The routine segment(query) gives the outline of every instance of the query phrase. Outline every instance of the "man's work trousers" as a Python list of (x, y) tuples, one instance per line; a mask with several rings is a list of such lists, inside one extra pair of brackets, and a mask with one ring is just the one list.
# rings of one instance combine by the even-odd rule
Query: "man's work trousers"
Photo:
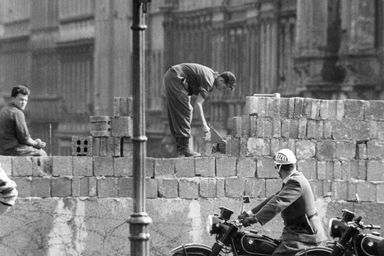
[(164, 82), (166, 99), (166, 103), (168, 115), (168, 119), (171, 133), (174, 137), (184, 137), (188, 138), (191, 137), (191, 131), (192, 111), (193, 109), (190, 103), (190, 98), (187, 91), (182, 82), (183, 78), (171, 68), (164, 74)]

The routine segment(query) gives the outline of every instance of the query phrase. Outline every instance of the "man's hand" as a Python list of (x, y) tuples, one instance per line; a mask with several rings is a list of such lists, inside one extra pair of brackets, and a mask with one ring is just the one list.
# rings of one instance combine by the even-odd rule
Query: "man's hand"
[(252, 216), (253, 217), (245, 217), (244, 219), (240, 220), (240, 223), (242, 223), (244, 227), (247, 227), (258, 222), (256, 218)]
[(240, 221), (246, 218), (247, 217), (249, 217), (249, 214), (245, 211), (241, 213), (238, 217), (238, 218)]
[(46, 145), (47, 144), (40, 139), (35, 139), (35, 140), (37, 143), (36, 147), (39, 148), (44, 148)]

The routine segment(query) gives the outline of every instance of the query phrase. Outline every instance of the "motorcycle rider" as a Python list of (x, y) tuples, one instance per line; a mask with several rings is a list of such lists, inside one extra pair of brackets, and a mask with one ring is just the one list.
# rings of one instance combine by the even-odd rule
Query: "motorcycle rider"
[(317, 213), (313, 193), (310, 184), (303, 174), (296, 169), (297, 158), (290, 149), (281, 149), (274, 155), (274, 167), (283, 181), (282, 189), (274, 195), (268, 198), (251, 210), (243, 213), (239, 216), (239, 220), (244, 226), (248, 226), (257, 222), (264, 225), (280, 213), (284, 221), (284, 228), (281, 237), (281, 243), (274, 252), (272, 256), (285, 256), (294, 255), (303, 249), (320, 245), (326, 238), (323, 227)]

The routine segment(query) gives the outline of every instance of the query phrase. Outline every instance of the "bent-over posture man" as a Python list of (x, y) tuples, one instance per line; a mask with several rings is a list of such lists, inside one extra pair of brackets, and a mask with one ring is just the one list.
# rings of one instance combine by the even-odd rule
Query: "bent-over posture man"
[(190, 95), (197, 95), (194, 107), (195, 107), (198, 117), (202, 123), (202, 128), (205, 133), (205, 139), (210, 140), (210, 129), (205, 119), (203, 108), (203, 103), (207, 98), (210, 92), (215, 88), (220, 90), (227, 89), (234, 89), (236, 84), (236, 78), (234, 74), (228, 71), (220, 73), (216, 72), (210, 68), (197, 63), (182, 63), (170, 67), (165, 73), (164, 78), (165, 91), (169, 125), (172, 136), (176, 139), (177, 157), (199, 156), (200, 154), (192, 151), (189, 146), (189, 139), (191, 136), (191, 127), (193, 107), (191, 106), (190, 99)]
[(28, 102), (28, 98), (30, 94), (30, 90), (24, 85), (19, 85), (14, 87), (13, 88), (11, 94), (11, 100), (10, 104), (3, 108), (0, 112), (0, 155), (23, 156), (47, 156), (46, 152), (43, 149), (47, 144), (39, 139), (32, 139), (29, 132), (25, 119), (24, 110)]
[(296, 166), (297, 161), (293, 152), (288, 149), (281, 149), (274, 155), (274, 165), (280, 177), (283, 181), (283, 185), (280, 191), (265, 200), (250, 211), (242, 213), (239, 218), (245, 227), (258, 222), (263, 225), (280, 213), (284, 221), (284, 227), (281, 238), (282, 241), (275, 251), (273, 256), (287, 256), (294, 255), (298, 252), (306, 248), (317, 246), (326, 239), (324, 231), (320, 219), (317, 215), (317, 211), (315, 205), (314, 196), (310, 185), (308, 181), (302, 173), (297, 171)]

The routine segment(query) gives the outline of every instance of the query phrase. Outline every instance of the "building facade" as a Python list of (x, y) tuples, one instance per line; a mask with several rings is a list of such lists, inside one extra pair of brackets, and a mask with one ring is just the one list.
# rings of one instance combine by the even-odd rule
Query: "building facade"
[[(231, 117), (241, 115), (244, 106), (245, 96), (257, 93), (279, 93), (283, 96), (301, 96), (333, 99), (346, 98), (383, 99), (384, 39), (383, 0), (193, 0), (151, 0), (146, 21), (148, 27), (146, 34), (146, 102), (149, 145), (148, 154), (156, 156), (159, 148), (151, 145), (167, 144), (166, 135), (168, 131), (162, 96), (162, 75), (169, 65), (181, 62), (197, 62), (209, 66), (218, 71), (232, 70), (238, 78), (238, 88), (230, 93), (214, 93), (205, 104), (206, 115), (209, 122), (224, 134), (231, 130)], [(50, 153), (65, 155), (70, 154), (72, 136), (89, 134), (89, 115), (111, 115), (113, 96), (131, 96), (132, 85), (131, 76), (131, 1), (121, 0), (0, 0), (0, 90), (6, 97), (12, 86), (19, 83), (30, 84), (32, 91), (28, 113), (33, 135), (50, 141)]]

